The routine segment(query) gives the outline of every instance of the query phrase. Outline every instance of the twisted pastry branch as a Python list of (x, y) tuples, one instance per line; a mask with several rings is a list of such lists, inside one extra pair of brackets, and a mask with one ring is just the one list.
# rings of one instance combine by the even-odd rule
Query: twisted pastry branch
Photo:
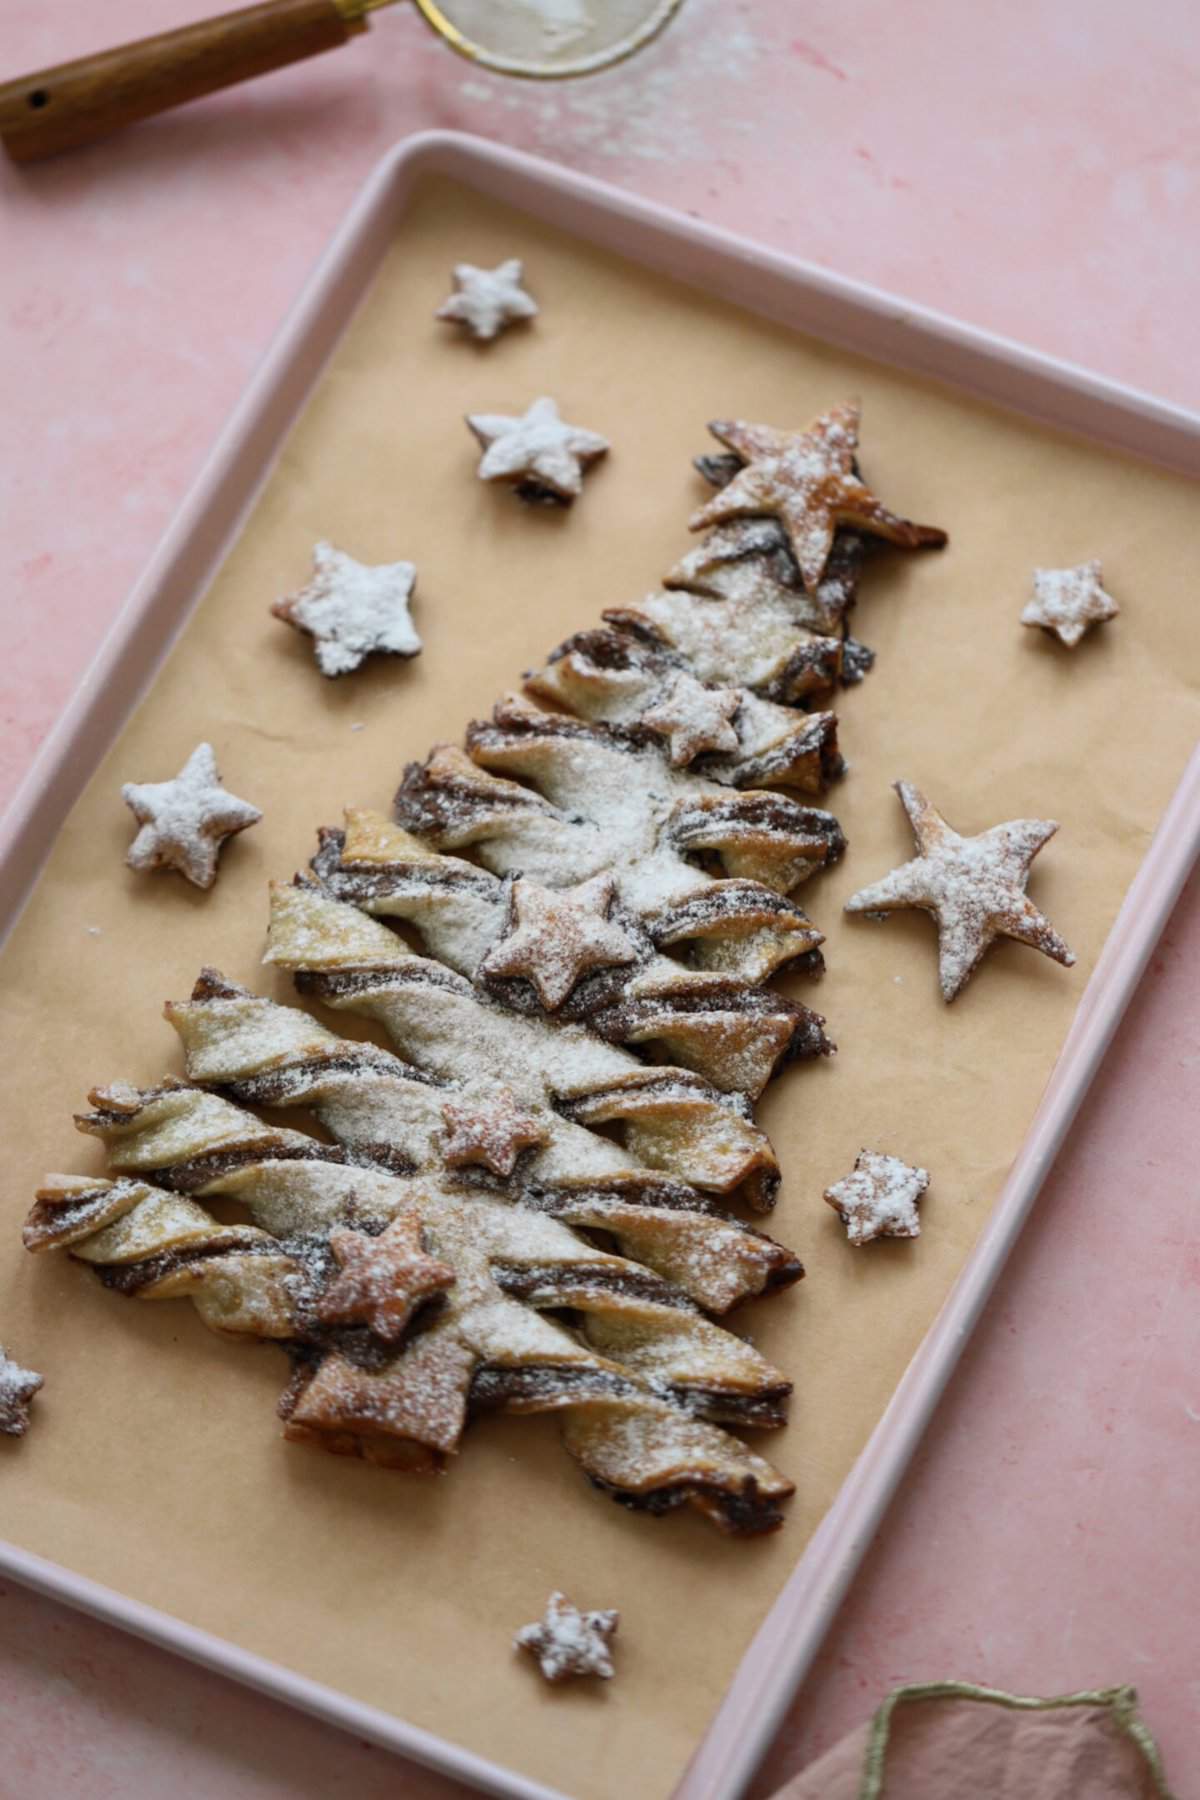
[[(500, 1081), (536, 1103), (547, 1101), (563, 1113), (585, 1102), (612, 1107), (609, 1121), (595, 1111), (591, 1122), (621, 1121), (626, 1135), (636, 1130), (638, 1159), (713, 1192), (744, 1186), (751, 1203), (764, 1210), (773, 1204), (777, 1184), (775, 1161), (738, 1093), (722, 1094), (681, 1069), (650, 1069), (582, 1025), (523, 1015), (505, 1008), (444, 966), (411, 952), (395, 934), (357, 909), (310, 888), (274, 884), (265, 961), (292, 971), (301, 990), (331, 1007), (377, 1018), (403, 1056), (440, 1080)], [(756, 1028), (745, 1052), (753, 1067), (738, 1067), (739, 1043), (729, 1036), (727, 1080), (745, 1091), (763, 1080), (761, 1037)], [(665, 1101), (685, 1104), (694, 1128), (682, 1133)], [(795, 1031), (795, 1013), (785, 1015), (789, 1031)]]
[[(572, 1225), (606, 1233), (622, 1252), (680, 1289), (695, 1303), (716, 1314), (753, 1296), (779, 1291), (803, 1274), (797, 1258), (763, 1234), (750, 1229), (678, 1179), (665, 1179), (637, 1162), (636, 1157), (535, 1097), (526, 1116), (525, 1148), (506, 1166), (489, 1151), (510, 1125), (510, 1089), (495, 1081), (473, 1086), (436, 1083), (374, 1045), (347, 1043), (300, 1010), (275, 1004), (205, 971), (188, 1002), (167, 1004), (166, 1013), (184, 1047), (188, 1080), (217, 1087), (244, 1106), (305, 1107), (352, 1157), (400, 1173), (427, 1173), (493, 1200), (501, 1197)], [(680, 1104), (661, 1092), (640, 1102), (654, 1111), (657, 1130), (691, 1140), (694, 1134), (687, 1093)], [(590, 1123), (614, 1121), (623, 1102), (633, 1109), (638, 1097), (604, 1093), (576, 1107)], [(477, 1129), (450, 1177), (447, 1117), (460, 1114)]]

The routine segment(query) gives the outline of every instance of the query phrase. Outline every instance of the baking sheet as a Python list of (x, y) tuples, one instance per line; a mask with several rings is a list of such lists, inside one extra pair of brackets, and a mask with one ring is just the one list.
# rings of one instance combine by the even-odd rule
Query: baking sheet
[[(257, 970), (265, 878), (297, 867), (345, 802), (385, 805), (404, 761), (460, 727), (558, 640), (651, 586), (688, 543), (684, 522), (702, 489), (688, 466), (708, 416), (733, 413), (799, 422), (851, 390), (864, 399), (864, 472), (888, 502), (953, 534), (942, 557), (881, 559), (865, 581), (855, 629), (880, 651), (876, 671), (838, 702), (852, 773), (830, 798), (852, 841), (848, 860), (802, 896), (829, 936), (826, 982), (794, 990), (826, 1013), (842, 1051), (834, 1063), (788, 1073), (759, 1110), (786, 1170), (774, 1232), (804, 1254), (810, 1277), (798, 1290), (740, 1315), (758, 1345), (797, 1380), (792, 1426), (762, 1446), (801, 1487), (784, 1532), (759, 1544), (725, 1543), (697, 1520), (637, 1520), (591, 1492), (558, 1447), (553, 1421), (490, 1420), (475, 1427), (451, 1476), (422, 1485), (280, 1443), (271, 1412), (284, 1373), (279, 1353), (218, 1342), (187, 1307), (122, 1305), (62, 1259), (0, 1258), (0, 1336), (47, 1373), (37, 1432), (3, 1451), (3, 1530), (16, 1543), (578, 1796), (669, 1792), (755, 1629), (861, 1446), (969, 1250), (1023, 1135), (1095, 956), (1197, 732), (1200, 626), (1184, 580), (1200, 531), (1189, 483), (1023, 424), (752, 319), (435, 179), (418, 190), (391, 254), (210, 593), (143, 707), (77, 806), (3, 962), (3, 1045), (21, 1146), (3, 1208), (10, 1242), (42, 1170), (100, 1166), (68, 1119), (94, 1081), (154, 1079), (180, 1063), (159, 1004), (185, 993), (202, 961), (291, 1001), (286, 984)], [(937, 999), (930, 924), (901, 915), (882, 927), (840, 918), (841, 898), (908, 854), (906, 825), (887, 783), (913, 778), (967, 831), (1022, 813), (1058, 817), (1064, 828), (1039, 861), (1031, 890), (1080, 955), (1068, 973), (1015, 946), (997, 950), (952, 1010)], [(318, 680), (307, 644), (268, 616), (270, 598), (302, 582), (318, 535), (369, 561), (411, 557), (421, 570), (415, 614), (427, 651), (414, 665), (382, 664), (336, 686)], [(229, 846), (212, 895), (125, 872), (122, 779), (164, 779), (206, 735), (233, 790), (264, 806), (265, 823)], [(532, 511), (477, 483), (464, 410), (519, 410), (540, 391), (615, 443), (572, 514)], [(595, 1692), (546, 1693), (506, 1643), (557, 1584), (586, 1604), (621, 1606), (620, 1680)], [(820, 1193), (866, 1142), (890, 1149), (934, 1171), (921, 1241), (851, 1253)], [(535, 326), (482, 351), (431, 322), (452, 262), (516, 254), (545, 310)], [(1067, 564), (1095, 553), (1124, 613), (1073, 655), (1015, 623), (1034, 563)]]

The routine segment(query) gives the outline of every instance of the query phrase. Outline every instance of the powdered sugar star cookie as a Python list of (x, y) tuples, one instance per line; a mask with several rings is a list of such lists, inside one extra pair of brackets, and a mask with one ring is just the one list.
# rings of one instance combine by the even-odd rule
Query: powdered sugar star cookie
[(853, 1172), (825, 1190), (824, 1198), (840, 1215), (851, 1243), (859, 1246), (880, 1237), (916, 1238), (920, 1233), (918, 1202), (929, 1186), (930, 1178), (927, 1170), (909, 1165), (893, 1155), (864, 1149), (857, 1155)]
[(523, 498), (571, 502), (581, 493), (583, 469), (610, 449), (608, 441), (595, 433), (562, 421), (555, 400), (542, 396), (533, 402), (523, 415), (468, 414), (467, 424), (485, 451), (477, 469), (480, 480), (514, 482)]
[(298, 593), (273, 602), (271, 613), (312, 638), (321, 673), (332, 678), (355, 671), (368, 655), (379, 652), (410, 658), (420, 653), (423, 644), (412, 623), (408, 608), (416, 580), (416, 566), (406, 561), (377, 565), (364, 564), (324, 540), (316, 545), (313, 553), (314, 573), (308, 585)]
[(415, 1212), (398, 1214), (381, 1233), (375, 1236), (347, 1227), (330, 1232), (329, 1244), (340, 1270), (321, 1295), (316, 1308), (317, 1317), (327, 1324), (362, 1322), (368, 1325), (373, 1334), (387, 1342), (398, 1342), (420, 1303), (454, 1285), (456, 1278), (454, 1268), (425, 1252), (420, 1221)]
[(1065, 966), (1074, 965), (1074, 954), (1024, 892), (1034, 857), (1058, 829), (1056, 821), (1010, 820), (971, 838), (958, 835), (914, 785), (903, 781), (893, 784), (912, 825), (919, 856), (851, 897), (844, 905), (850, 913), (879, 913), (918, 907), (933, 913), (938, 925), (940, 979), (943, 998), (949, 1002), (960, 992), (994, 938), (1004, 935), (1031, 946)]
[(536, 317), (539, 309), (535, 301), (522, 287), (523, 268), (520, 260), (512, 257), (490, 270), (467, 263), (457, 264), (452, 272), (456, 290), (434, 314), (437, 319), (462, 325), (478, 340), (491, 341), (512, 323)]
[(473, 1103), (446, 1102), (441, 1109), (446, 1132), (441, 1150), (447, 1166), (453, 1168), (475, 1165), (485, 1167), (504, 1179), (511, 1175), (519, 1154), (546, 1142), (547, 1132), (532, 1114), (520, 1107), (515, 1096), (509, 1090), (497, 1090)]
[(615, 896), (615, 878), (606, 871), (570, 887), (552, 890), (521, 876), (512, 883), (508, 924), (502, 936), (490, 947), (479, 964), (479, 974), (486, 978), (522, 977), (530, 982), (547, 1012), (556, 1010), (567, 998), (582, 975), (594, 968), (630, 964), (638, 959), (637, 945), (624, 929), (608, 916)]
[(574, 1676), (596, 1675), (609, 1680), (615, 1674), (608, 1647), (618, 1628), (620, 1613), (613, 1609), (581, 1612), (558, 1590), (550, 1595), (543, 1620), (524, 1626), (515, 1634), (514, 1647), (527, 1649), (537, 1658), (542, 1674), (548, 1682), (558, 1682)]
[(43, 1385), (43, 1377), (10, 1358), (0, 1345), (0, 1434), (15, 1437), (24, 1436), (30, 1425), (30, 1409), (33, 1398)]
[(709, 423), (710, 431), (746, 462), (744, 467), (690, 519), (690, 529), (701, 530), (735, 519), (762, 515), (778, 517), (784, 525), (806, 589), (812, 594), (821, 580), (838, 525), (851, 526), (908, 548), (937, 547), (947, 542), (942, 530), (917, 525), (888, 511), (855, 472), (860, 410), (855, 402), (831, 407), (805, 431), (787, 431), (761, 424), (721, 420)]
[(1097, 558), (1077, 566), (1063, 569), (1034, 569), (1034, 596), (1020, 613), (1023, 625), (1040, 628), (1055, 635), (1068, 647), (1074, 648), (1092, 626), (1118, 616), (1119, 606), (1101, 585), (1101, 564)]
[(219, 852), (228, 837), (260, 822), (261, 810), (229, 793), (221, 784), (212, 746), (205, 742), (197, 746), (178, 775), (171, 781), (152, 784), (123, 784), (122, 797), (141, 827), (126, 855), (127, 866), (142, 871), (173, 867), (199, 888), (210, 888), (215, 882)]
[(742, 703), (742, 692), (735, 688), (709, 688), (688, 673), (680, 672), (658, 703), (642, 714), (642, 724), (656, 734), (668, 739), (671, 765), (682, 768), (703, 751), (735, 752), (740, 744), (731, 722)]

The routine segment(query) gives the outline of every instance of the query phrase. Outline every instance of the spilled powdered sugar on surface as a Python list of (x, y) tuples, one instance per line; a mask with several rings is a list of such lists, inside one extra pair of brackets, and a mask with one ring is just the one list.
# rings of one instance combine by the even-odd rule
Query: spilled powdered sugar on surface
[(584, 83), (545, 87), (472, 74), (458, 84), (460, 97), (479, 106), (476, 127), (487, 130), (487, 119), (502, 111), (518, 115), (541, 153), (566, 163), (587, 156), (678, 165), (709, 159), (712, 139), (712, 95), (718, 96), (723, 116), (732, 116), (736, 127), (751, 132), (753, 107), (749, 89), (758, 63), (768, 48), (756, 34), (753, 10), (733, 11), (727, 0), (686, 0), (682, 12), (657, 39), (625, 63), (592, 76)]

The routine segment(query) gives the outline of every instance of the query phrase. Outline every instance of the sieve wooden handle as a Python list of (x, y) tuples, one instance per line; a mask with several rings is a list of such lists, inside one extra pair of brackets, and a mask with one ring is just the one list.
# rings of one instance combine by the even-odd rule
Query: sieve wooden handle
[(81, 146), (132, 123), (200, 97), (339, 46), (367, 27), (360, 0), (270, 0), (256, 5), (0, 84), (0, 140), (12, 161), (30, 162)]

